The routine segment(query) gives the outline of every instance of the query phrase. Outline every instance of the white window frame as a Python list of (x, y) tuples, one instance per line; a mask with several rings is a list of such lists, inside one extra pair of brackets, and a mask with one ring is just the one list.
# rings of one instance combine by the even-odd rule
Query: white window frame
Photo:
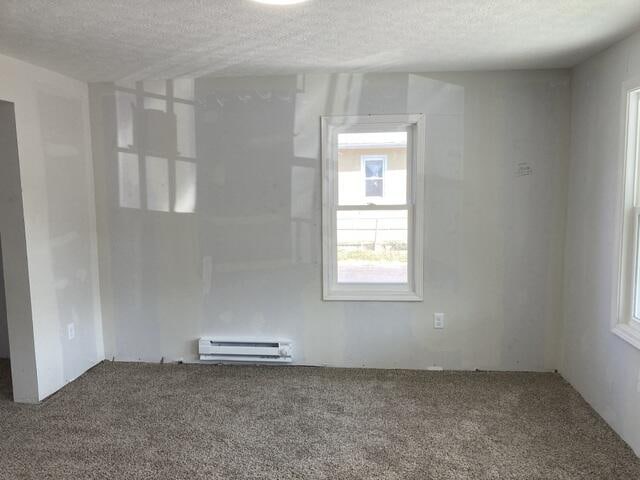
[[(385, 175), (387, 170), (387, 166), (388, 156), (383, 154), (367, 154), (365, 155), (361, 155), (361, 170), (363, 177), (364, 194), (363, 197), (371, 199), (379, 199), (384, 197), (385, 187)], [(366, 162), (372, 160), (382, 160), (383, 164), (382, 175), (381, 177), (366, 177)], [(382, 194), (379, 196), (370, 196), (366, 195), (366, 190), (367, 180), (374, 180), (378, 179), (382, 181)]]
[(640, 286), (636, 280), (636, 272), (640, 265), (640, 251), (639, 247), (640, 233), (640, 120), (640, 79), (625, 84), (623, 93), (624, 131), (623, 135), (624, 155), (621, 204), (619, 210), (620, 239), (616, 244), (618, 250), (615, 265), (618, 277), (618, 281), (616, 285), (617, 291), (614, 295), (614, 312), (612, 328), (613, 333), (640, 349), (640, 318), (634, 318), (634, 304), (637, 295), (640, 295)]
[[(323, 300), (342, 301), (423, 301), (424, 174), (425, 144), (425, 122), (423, 114), (402, 114), (398, 115), (337, 116), (323, 116), (321, 120), (322, 142), (322, 161), (323, 177), (322, 188), (323, 200), (322, 231), (323, 253)], [(406, 210), (408, 217), (408, 282), (400, 284), (394, 283), (337, 283), (337, 210)], [(368, 204), (338, 206), (338, 150), (337, 139), (339, 133), (360, 132), (387, 132), (390, 131), (407, 131), (407, 203), (403, 205)]]

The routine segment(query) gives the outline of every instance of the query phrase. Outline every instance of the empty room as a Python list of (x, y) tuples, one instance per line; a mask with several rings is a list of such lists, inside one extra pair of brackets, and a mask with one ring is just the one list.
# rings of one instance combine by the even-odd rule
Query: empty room
[(623, 0), (0, 0), (0, 480), (47, 479), (220, 479), (460, 480), (465, 479), (640, 480), (640, 1)]

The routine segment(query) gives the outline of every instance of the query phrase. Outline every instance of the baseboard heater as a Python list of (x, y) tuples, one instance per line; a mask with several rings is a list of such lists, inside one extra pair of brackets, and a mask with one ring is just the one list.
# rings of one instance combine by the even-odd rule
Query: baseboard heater
[(207, 337), (199, 339), (199, 358), (203, 361), (226, 362), (273, 363), (290, 363), (292, 360), (292, 347), (291, 342), (280, 340), (255, 340), (210, 338)]

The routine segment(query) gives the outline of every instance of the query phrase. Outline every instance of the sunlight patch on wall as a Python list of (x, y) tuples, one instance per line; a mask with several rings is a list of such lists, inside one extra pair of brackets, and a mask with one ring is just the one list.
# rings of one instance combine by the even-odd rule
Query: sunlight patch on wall
[(116, 91), (115, 95), (116, 99), (117, 121), (117, 126), (118, 148), (131, 148), (134, 144), (134, 136), (133, 129), (135, 105), (136, 105), (136, 96), (130, 93), (121, 91)]
[(195, 211), (196, 199), (196, 164), (191, 162), (181, 161), (176, 161), (175, 166), (175, 177), (176, 193), (174, 211), (180, 213), (190, 213)]
[(181, 213), (193, 213), (196, 207), (196, 161), (194, 83), (193, 79), (137, 82), (130, 86), (115, 86), (115, 94), (119, 189), (119, 205), (124, 208)]

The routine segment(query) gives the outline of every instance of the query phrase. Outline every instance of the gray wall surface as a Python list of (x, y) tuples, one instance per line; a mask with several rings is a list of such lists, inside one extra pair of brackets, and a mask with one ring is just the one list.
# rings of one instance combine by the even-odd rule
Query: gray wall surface
[[(197, 360), (196, 338), (204, 335), (284, 337), (294, 341), (296, 364), (417, 369), (437, 365), (450, 369), (545, 370), (557, 367), (562, 293), (562, 264), (570, 119), (570, 72), (553, 71), (441, 74), (382, 74), (304, 75), (176, 81), (167, 86), (158, 81), (120, 86), (93, 83), (90, 87), (101, 283), (106, 357), (121, 360)], [(328, 114), (407, 113), (426, 113), (427, 124), (425, 262), (425, 300), (419, 303), (327, 302), (321, 301), (320, 162), (319, 116)], [(434, 331), (432, 312), (446, 313), (446, 329)]]
[(561, 372), (624, 439), (640, 454), (640, 351), (611, 333), (611, 325), (614, 309), (614, 287), (618, 281), (615, 274), (618, 209), (622, 188), (624, 114), (623, 109), (623, 82), (640, 77), (640, 34), (636, 34), (576, 68), (573, 75), (572, 131), (565, 265), (565, 312)]

